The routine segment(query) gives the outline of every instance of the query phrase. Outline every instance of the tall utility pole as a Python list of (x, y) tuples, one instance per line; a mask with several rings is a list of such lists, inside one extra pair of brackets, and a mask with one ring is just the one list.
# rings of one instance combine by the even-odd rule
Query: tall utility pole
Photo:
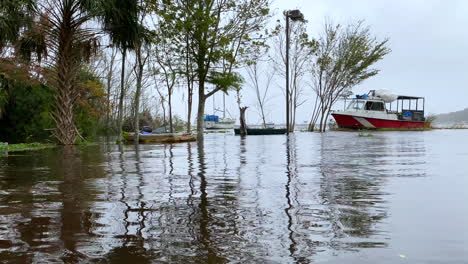
[(290, 102), (289, 81), (289, 52), (290, 40), (289, 19), (293, 21), (304, 21), (304, 15), (298, 10), (289, 10), (284, 12), (286, 20), (286, 29), (285, 27), (286, 33), (286, 124), (287, 134), (289, 134), (290, 130)]

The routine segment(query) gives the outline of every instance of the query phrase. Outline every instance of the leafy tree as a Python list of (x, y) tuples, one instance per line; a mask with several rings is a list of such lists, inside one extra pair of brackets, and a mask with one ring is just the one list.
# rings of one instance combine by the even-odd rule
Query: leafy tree
[[(248, 53), (250, 46), (260, 44), (265, 40), (261, 30), (266, 20), (269, 16), (269, 0), (196, 0), (192, 1), (178, 0), (174, 1), (162, 0), (159, 10), (164, 37), (171, 39), (173, 43), (184, 43), (190, 50), (189, 55), (194, 64), (195, 79), (198, 83), (198, 102), (197, 125), (198, 136), (203, 137), (203, 122), (206, 99), (220, 91), (226, 92), (230, 89), (235, 88), (239, 80), (233, 70), (245, 62), (242, 55)], [(188, 53), (181, 52), (179, 56), (183, 57)], [(183, 45), (180, 50), (185, 51)], [(211, 87), (206, 86), (211, 83)]]
[[(55, 88), (55, 109), (53, 113), (53, 118), (56, 124), (56, 128), (53, 132), (60, 144), (74, 144), (78, 134), (74, 118), (74, 106), (79, 95), (78, 78), (82, 65), (93, 55), (97, 48), (97, 39), (92, 31), (86, 28), (86, 24), (99, 14), (101, 2), (97, 2), (86, 0), (68, 0), (56, 1), (46, 0), (42, 1), (24, 0), (15, 0), (9, 3), (18, 5), (6, 19), (6, 23), (1, 26), (9, 35), (3, 43), (11, 42), (15, 49), (17, 55), (27, 63), (36, 62), (40, 63), (44, 56), (50, 55), (47, 63), (51, 70), (47, 85)], [(2, 1), (0, 5), (0, 10), (11, 10), (10, 5)], [(19, 27), (14, 25), (19, 22)], [(35, 53), (35, 57), (30, 56)]]
[(0, 53), (6, 48), (11, 48), (15, 45), (17, 41), (21, 36), (22, 32), (28, 31), (34, 24), (34, 17), (36, 10), (36, 0), (1, 0), (0, 3)]
[[(47, 81), (36, 76), (49, 76), (40, 72), (46, 72), (40, 68), (38, 72), (31, 73), (30, 69), (24, 65), (16, 63), (14, 59), (8, 60), (4, 59), (0, 61), (0, 85), (2, 89), (8, 90), (9, 96), (4, 108), (4, 115), (0, 117), (0, 140), (10, 142), (26, 142), (47, 141), (52, 140), (51, 133), (54, 127), (54, 122), (52, 115), (55, 105), (54, 100), (55, 92), (55, 88), (46, 85)], [(103, 110), (105, 95), (102, 84), (97, 76), (93, 75), (86, 67), (80, 70), (77, 86), (80, 92), (74, 112), (74, 118), (78, 129), (81, 135), (87, 139), (94, 137), (98, 131), (98, 122), (101, 117)]]
[(309, 126), (309, 130), (314, 130), (318, 121), (319, 123), (319, 132), (325, 131), (328, 118), (332, 107), (339, 98), (346, 94), (355, 86), (367, 79), (379, 73), (378, 69), (370, 68), (391, 51), (387, 46), (388, 40), (379, 41), (371, 35), (370, 29), (364, 25), (363, 20), (345, 27), (328, 22), (325, 24), (324, 33), (318, 40), (318, 47), (315, 60), (311, 67), (312, 81), (313, 89), (317, 96), (317, 100), (315, 106), (311, 122)]
[(0, 141), (4, 141), (12, 143), (46, 141), (51, 140), (50, 135), (50, 131), (54, 126), (54, 122), (51, 117), (51, 113), (53, 109), (54, 94), (52, 89), (41, 84), (36, 84), (32, 85), (23, 83), (16, 83), (10, 94), (9, 100), (5, 107), (5, 113), (0, 120)]
[(99, 121), (103, 118), (106, 112), (106, 94), (104, 86), (99, 77), (92, 72), (89, 66), (81, 68), (78, 83), (80, 92), (75, 109), (75, 114), (76, 124), (81, 137), (87, 140), (95, 138), (100, 131), (101, 125)]
[[(15, 53), (22, 54), (26, 57), (30, 58), (33, 52), (37, 52), (40, 61), (42, 53), (45, 53), (45, 49), (44, 38), (37, 35), (40, 30), (40, 28), (34, 20), (36, 12), (36, 5), (35, 0), (0, 0), (0, 54), (9, 61), (2, 61), (3, 66), (11, 67), (14, 63), (18, 64), (21, 63), (17, 61), (13, 63), (14, 55)], [(1, 80), (2, 84), (0, 84), (0, 116), (1, 118), (3, 108), (4, 108), (8, 101), (8, 87), (7, 83), (16, 80), (13, 78), (9, 78), (4, 75)], [(24, 71), (14, 71), (17, 73), (19, 72), (24, 74)], [(22, 76), (23, 80), (25, 76)]]
[[(115, 0), (96, 1), (90, 0), (63, 0), (59, 1), (47, 0), (14, 0), (10, 1), (0, 1), (0, 14), (8, 14), (0, 18), (0, 29), (7, 34), (0, 35), (0, 51), (9, 45), (16, 50), (16, 54), (29, 61), (40, 61), (48, 53), (49, 57), (48, 64), (52, 66), (54, 79), (48, 79), (48, 84), (56, 89), (56, 104), (53, 116), (56, 123), (54, 134), (61, 144), (74, 144), (79, 133), (73, 115), (79, 92), (78, 81), (80, 69), (96, 51), (98, 47), (96, 33), (102, 31), (90, 28), (90, 22), (98, 18), (102, 23), (104, 32), (108, 33), (113, 44), (120, 48), (122, 52), (122, 71), (118, 118), (120, 131), (123, 112), (123, 100), (125, 96), (125, 66), (126, 52), (135, 48), (139, 41), (143, 41), (142, 28), (138, 23), (138, 16), (142, 2), (154, 3), (151, 1)], [(6, 96), (6, 92), (2, 90), (0, 94), (0, 105)]]
[(8, 92), (8, 97), (4, 97), (2, 111), (0, 117), (0, 141), (4, 141), (16, 143), (23, 142), (43, 141), (49, 139), (50, 135), (50, 128), (53, 128), (53, 121), (51, 117), (51, 113), (53, 108), (54, 94), (52, 89), (44, 85), (37, 79), (31, 77), (29, 68), (21, 64), (17, 64), (15, 60), (11, 58), (0, 60), (0, 91)]

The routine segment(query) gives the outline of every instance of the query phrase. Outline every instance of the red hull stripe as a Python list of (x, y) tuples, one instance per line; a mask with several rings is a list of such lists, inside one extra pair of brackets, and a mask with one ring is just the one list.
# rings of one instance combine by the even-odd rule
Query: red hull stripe
[(424, 122), (393, 120), (381, 119), (362, 117), (355, 117), (348, 115), (332, 114), (337, 123), (339, 127), (348, 128), (424, 128)]

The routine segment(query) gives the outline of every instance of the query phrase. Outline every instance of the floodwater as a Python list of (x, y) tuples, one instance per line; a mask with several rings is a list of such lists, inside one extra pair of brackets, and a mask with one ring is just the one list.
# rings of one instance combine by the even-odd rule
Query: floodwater
[(288, 137), (282, 135), (241, 137), (225, 134), (207, 134), (203, 142), (163, 145), (118, 146), (105, 144), (74, 148), (59, 148), (34, 152), (14, 153), (0, 158), (0, 263), (296, 263), (468, 263), (468, 130), (438, 130), (424, 132), (375, 132), (373, 137), (359, 137), (357, 132), (297, 133)]

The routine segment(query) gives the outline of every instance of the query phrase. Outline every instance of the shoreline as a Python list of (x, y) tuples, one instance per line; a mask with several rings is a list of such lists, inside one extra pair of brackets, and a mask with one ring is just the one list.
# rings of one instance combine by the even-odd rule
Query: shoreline
[(8, 144), (0, 143), (0, 155), (2, 155), (2, 153), (16, 152), (27, 151), (32, 151), (55, 147), (56, 145), (48, 143), (28, 143)]

